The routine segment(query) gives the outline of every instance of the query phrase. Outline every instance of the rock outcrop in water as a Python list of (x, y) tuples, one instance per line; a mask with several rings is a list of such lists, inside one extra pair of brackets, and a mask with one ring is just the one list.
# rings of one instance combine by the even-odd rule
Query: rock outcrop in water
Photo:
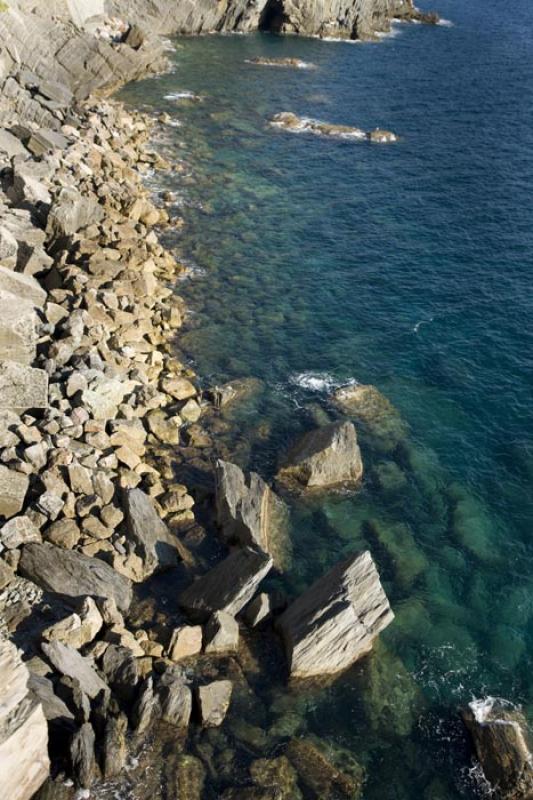
[(391, 143), (397, 141), (397, 137), (394, 133), (381, 129), (377, 129), (368, 133), (361, 129), (349, 126), (324, 122), (305, 117), (299, 117), (291, 112), (282, 112), (272, 117), (271, 126), (293, 133), (307, 133), (322, 136), (350, 140), (366, 140), (372, 143)]
[(285, 644), (291, 677), (300, 678), (315, 677), (334, 674), (345, 669), (370, 651), (376, 638), (392, 621), (394, 616), (380, 582), (379, 575), (368, 550), (341, 562), (319, 579), (282, 614), (277, 623)]
[(529, 800), (533, 795), (533, 755), (528, 738), (528, 728), (526, 718), (509, 703), (495, 698), (488, 698), (474, 701), (462, 712), (464, 721), (471, 735), (476, 753), (485, 775), (497, 797), (503, 800)]

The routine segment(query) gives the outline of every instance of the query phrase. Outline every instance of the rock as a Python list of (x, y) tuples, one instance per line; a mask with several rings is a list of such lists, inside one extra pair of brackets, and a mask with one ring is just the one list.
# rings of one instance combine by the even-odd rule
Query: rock
[(37, 338), (36, 331), (36, 315), (34, 306), (31, 302), (10, 293), (0, 290), (0, 360), (6, 359), (24, 364), (29, 364), (35, 359)]
[(10, 518), (19, 513), (22, 509), (29, 485), (29, 478), (24, 474), (0, 465), (0, 517)]
[(29, 517), (24, 515), (11, 518), (8, 522), (4, 524), (0, 530), (0, 540), (3, 546), (8, 549), (18, 548), (23, 544), (34, 542), (41, 542), (41, 537), (40, 532)]
[(34, 368), (12, 361), (0, 361), (0, 408), (22, 411), (33, 409), (48, 408), (48, 374), (43, 370)]
[(359, 777), (355, 777), (342, 772), (334, 766), (310, 739), (292, 739), (286, 749), (286, 755), (294, 767), (302, 783), (316, 800), (356, 800), (361, 796), (363, 780), (362, 769)]
[(327, 123), (305, 117), (299, 117), (291, 112), (283, 112), (275, 115), (270, 122), (272, 126), (294, 133), (309, 133), (317, 135), (345, 139), (364, 140), (367, 136), (366, 132), (358, 128), (342, 125)]
[(159, 517), (149, 497), (139, 489), (133, 489), (126, 492), (124, 496), (124, 506), (128, 527), (128, 534), (135, 546), (136, 553), (142, 559), (145, 578), (155, 572), (175, 566), (179, 561), (176, 539), (170, 532), (165, 524)]
[(44, 535), (47, 541), (54, 545), (64, 548), (68, 550), (73, 549), (80, 539), (81, 533), (79, 528), (73, 519), (61, 519), (49, 526), (45, 531)]
[(161, 409), (155, 409), (147, 415), (146, 420), (150, 430), (157, 439), (165, 444), (171, 445), (180, 443), (180, 428), (182, 425), (182, 419), (177, 415), (169, 416)]
[(84, 658), (73, 648), (58, 641), (48, 643), (44, 642), (41, 646), (45, 655), (50, 662), (61, 674), (78, 681), (83, 691), (89, 698), (94, 699), (102, 692), (107, 695), (109, 691), (107, 684), (99, 677), (90, 659)]
[[(17, 265), (18, 243), (15, 237), (8, 228), (0, 225), (0, 265), (8, 268), (13, 271)], [(2, 132), (0, 131), (0, 141)]]
[(70, 237), (88, 225), (100, 222), (104, 216), (104, 208), (92, 197), (83, 195), (73, 187), (64, 187), (60, 192), (58, 198), (53, 204), (48, 216), (47, 233), (51, 241)]
[(176, 788), (176, 797), (185, 800), (202, 800), (203, 796), (203, 790), (206, 776), (205, 769), (201, 760), (194, 756), (184, 753), (179, 755), (174, 776), (174, 780)]
[(0, 559), (0, 591), (10, 584), (15, 578), (15, 574), (13, 568), (9, 565), (2, 559)]
[(325, 489), (341, 485), (358, 483), (362, 477), (363, 466), (355, 429), (351, 422), (336, 422), (308, 432), (288, 454), (285, 464), (278, 473), (277, 480), (291, 490), (300, 491), (307, 489)]
[(175, 629), (172, 634), (168, 650), (169, 658), (175, 661), (200, 653), (202, 649), (202, 630), (201, 626), (189, 626), (185, 625)]
[(43, 128), (32, 133), (27, 143), (27, 147), (33, 155), (38, 157), (55, 150), (60, 149), (65, 149), (69, 141), (61, 134), (52, 130)]
[(295, 770), (286, 756), (283, 755), (272, 759), (263, 758), (253, 761), (250, 767), (250, 774), (255, 784), (264, 788), (275, 787), (280, 792), (279, 796), (280, 800), (301, 800), (302, 794), (298, 786), (298, 776)]
[(73, 551), (68, 551), (48, 543), (28, 545), (23, 546), (19, 569), (22, 575), (37, 583), (43, 589), (73, 597), (113, 598), (121, 611), (127, 611), (131, 602), (132, 592), (131, 582), (102, 561)]
[(161, 718), (168, 723), (179, 728), (186, 728), (190, 720), (192, 709), (192, 695), (182, 676), (175, 673), (170, 668), (160, 679), (157, 686), (157, 695), (159, 699), (161, 711)]
[(383, 394), (373, 385), (356, 384), (339, 388), (331, 398), (333, 404), (343, 412), (355, 417), (364, 427), (371, 438), (374, 445), (383, 452), (390, 452), (405, 438), (408, 432), (407, 426), (401, 418), (397, 410)]
[(194, 617), (202, 619), (217, 611), (223, 611), (234, 616), (244, 607), (254, 594), (260, 582), (270, 570), (273, 564), (272, 558), (263, 552), (247, 547), (233, 552), (225, 559), (197, 580), (180, 595), (178, 599), (180, 605)]
[(271, 598), (267, 593), (260, 593), (247, 605), (242, 615), (242, 617), (249, 627), (255, 627), (262, 622), (267, 620), (272, 617), (273, 610)]
[(230, 704), (233, 687), (231, 681), (227, 680), (218, 680), (207, 685), (198, 687), (197, 692), (197, 700), (199, 709), (201, 724), (205, 727), (217, 727), (221, 725), (225, 718)]
[(205, 629), (205, 653), (210, 654), (232, 652), (237, 651), (239, 642), (239, 627), (238, 623), (233, 616), (223, 611), (217, 611), (210, 617)]
[(185, 400), (197, 396), (197, 390), (193, 384), (186, 378), (177, 376), (173, 376), (163, 380), (161, 385), (163, 390), (177, 400)]
[(246, 475), (238, 466), (222, 460), (217, 460), (215, 473), (216, 489), (217, 520), (226, 542), (255, 546), (272, 555), (276, 564), (284, 563), (287, 546), (287, 511), (285, 505), (255, 471)]
[(280, 58), (254, 57), (256, 58), (249, 59), (246, 63), (262, 66), (282, 67), (286, 67), (300, 69), (305, 69), (316, 68), (315, 65), (297, 58), (288, 57)]
[(462, 713), (464, 721), (472, 737), (476, 753), (486, 778), (499, 798), (503, 800), (529, 800), (533, 795), (533, 757), (528, 737), (528, 726), (525, 718), (511, 703), (491, 697), (472, 701)]
[(30, 673), (28, 684), (28, 688), (34, 698), (42, 704), (44, 715), (48, 722), (58, 722), (68, 724), (74, 722), (74, 716), (60, 697), (55, 693), (52, 681), (45, 677)]
[(141, 689), (137, 700), (131, 712), (131, 724), (138, 734), (141, 734), (147, 730), (151, 723), (160, 712), (159, 700), (154, 691), (153, 681), (153, 677), (149, 676), (145, 681)]
[(10, 132), (4, 129), (0, 129), (0, 151), (6, 154), (10, 159), (15, 156), (19, 155), (28, 158), (28, 152), (20, 140)]
[(6, 639), (0, 642), (0, 783), (3, 795), (10, 800), (29, 800), (47, 778), (49, 769), (48, 744), (48, 729), (42, 706), (27, 690), (29, 674), (15, 646)]
[(78, 649), (92, 641), (101, 629), (103, 625), (103, 621), (95, 602), (91, 597), (87, 597), (83, 602), (79, 613), (74, 613), (55, 624), (49, 627), (43, 631), (43, 638), (48, 641), (59, 641), (72, 647)]
[(376, 128), (368, 133), (367, 136), (368, 140), (373, 143), (392, 143), (398, 141), (398, 137), (390, 131)]
[(284, 640), (291, 676), (300, 678), (333, 674), (345, 669), (371, 650), (375, 638), (394, 618), (370, 553), (366, 552), (354, 555), (336, 565), (290, 605), (277, 621)]
[(102, 747), (103, 755), (103, 759), (102, 769), (103, 775), (106, 780), (118, 776), (124, 769), (127, 757), (127, 746), (126, 737), (128, 722), (126, 715), (122, 713), (115, 717), (110, 717), (106, 723)]
[(110, 644), (105, 651), (102, 661), (102, 669), (114, 693), (121, 699), (128, 703), (133, 700), (137, 686), (139, 682), (139, 668), (137, 660), (130, 649), (126, 647), (122, 647), (114, 644)]
[(82, 392), (81, 399), (83, 407), (86, 408), (95, 420), (106, 420), (115, 418), (118, 412), (119, 405), (123, 402), (125, 397), (131, 392), (134, 385), (132, 381), (124, 381), (117, 379), (100, 376), (91, 381), (90, 386)]
[(94, 731), (90, 723), (86, 721), (73, 736), (70, 749), (71, 763), (74, 778), (77, 785), (83, 788), (89, 788), (92, 784), (95, 776), (96, 766), (94, 747), (95, 745), (95, 736)]
[(134, 50), (138, 50), (143, 44), (145, 39), (145, 35), (142, 29), (137, 25), (131, 25), (123, 41)]
[(47, 296), (46, 292), (33, 277), (20, 273), (12, 271), (4, 266), (0, 266), (0, 291), (9, 293), (21, 298), (25, 301), (30, 302), (38, 308), (44, 307)]

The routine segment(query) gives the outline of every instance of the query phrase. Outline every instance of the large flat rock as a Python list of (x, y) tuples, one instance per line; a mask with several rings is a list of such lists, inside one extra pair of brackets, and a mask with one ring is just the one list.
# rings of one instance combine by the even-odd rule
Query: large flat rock
[(217, 611), (223, 611), (234, 616), (250, 601), (260, 583), (270, 570), (273, 564), (272, 557), (261, 551), (245, 547), (233, 552), (225, 559), (204, 575), (198, 579), (179, 596), (179, 604), (193, 617), (204, 620)]
[(120, 574), (101, 560), (73, 551), (66, 550), (48, 543), (34, 543), (23, 546), (19, 567), (20, 573), (47, 591), (63, 594), (72, 597), (86, 597), (113, 598), (121, 611), (128, 611), (132, 597), (132, 585), (129, 579)]
[(278, 473), (277, 480), (291, 490), (298, 491), (326, 489), (347, 484), (356, 484), (362, 478), (363, 466), (354, 425), (350, 422), (336, 422), (306, 433), (290, 451), (284, 464)]
[(9, 360), (2, 360), (0, 364), (0, 409), (9, 409), (21, 412), (25, 410), (44, 408), (48, 407), (48, 375), (44, 370), (35, 368)]
[(29, 480), (28, 476), (0, 464), (0, 517), (10, 518), (16, 514), (22, 509), (29, 485)]
[(128, 536), (135, 543), (136, 554), (143, 560), (144, 577), (148, 577), (157, 571), (168, 569), (176, 565), (179, 560), (176, 537), (172, 535), (165, 524), (159, 517), (150, 498), (141, 489), (133, 489), (126, 492), (124, 496), (124, 506), (128, 527)]
[(0, 290), (0, 360), (6, 359), (24, 364), (30, 364), (35, 357), (37, 340), (36, 329), (36, 314), (34, 304), (30, 301), (16, 296), (11, 293)]
[(369, 552), (365, 551), (337, 564), (291, 604), (277, 622), (284, 641), (292, 677), (308, 677), (334, 674), (347, 668), (371, 650), (374, 641), (380, 632), (393, 620), (394, 616), (380, 582), (379, 575)]
[(102, 692), (105, 694), (109, 693), (109, 687), (100, 677), (96, 671), (91, 660), (80, 655), (77, 650), (58, 641), (42, 644), (42, 649), (45, 655), (52, 665), (63, 675), (78, 681), (83, 691), (89, 698), (94, 699)]
[(4, 266), (0, 266), (0, 290), (9, 292), (24, 300), (32, 302), (36, 307), (43, 307), (46, 301), (47, 295), (46, 291), (42, 288), (35, 278), (26, 274), (18, 273)]

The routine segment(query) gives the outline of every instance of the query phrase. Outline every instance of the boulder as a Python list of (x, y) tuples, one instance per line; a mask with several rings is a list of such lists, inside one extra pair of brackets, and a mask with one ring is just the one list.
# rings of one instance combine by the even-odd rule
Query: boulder
[(47, 721), (52, 722), (67, 724), (74, 722), (74, 716), (65, 703), (55, 692), (52, 681), (45, 677), (37, 674), (30, 673), (28, 684), (28, 688), (35, 699), (42, 704), (44, 714)]
[(343, 139), (360, 140), (364, 140), (367, 135), (364, 130), (351, 126), (329, 123), (305, 117), (300, 117), (291, 112), (282, 112), (275, 115), (271, 121), (271, 125), (286, 131), (294, 133), (308, 133), (317, 135)]
[(289, 453), (285, 463), (278, 473), (277, 479), (281, 484), (294, 491), (303, 491), (309, 489), (325, 489), (337, 486), (358, 483), (362, 477), (363, 466), (354, 425), (349, 422), (336, 422), (308, 432), (302, 438)]
[(124, 42), (134, 50), (138, 50), (143, 44), (145, 40), (145, 36), (144, 32), (138, 25), (134, 24), (129, 29), (124, 38)]
[(118, 776), (124, 769), (127, 757), (127, 743), (126, 739), (128, 720), (125, 714), (121, 713), (116, 717), (110, 717), (106, 722), (102, 747), (102, 767), (103, 775), (106, 780)]
[(127, 611), (132, 600), (132, 587), (130, 581), (101, 560), (55, 546), (49, 543), (33, 544), (23, 546), (19, 567), (20, 573), (47, 591), (63, 594), (72, 597), (113, 598), (121, 611)]
[(0, 409), (9, 409), (21, 412), (30, 409), (48, 408), (48, 375), (44, 370), (30, 367), (13, 361), (3, 360), (0, 364)]
[(528, 726), (523, 714), (514, 706), (506, 701), (489, 697), (485, 699), (474, 700), (462, 713), (464, 721), (471, 735), (476, 753), (486, 778), (497, 796), (503, 800), (529, 800), (533, 795), (533, 755), (528, 737)]
[(36, 279), (31, 276), (13, 271), (5, 266), (0, 266), (0, 291), (10, 293), (40, 308), (44, 307), (46, 301), (47, 295), (46, 291), (40, 286)]
[(0, 517), (10, 518), (19, 513), (22, 509), (29, 485), (29, 479), (25, 474), (17, 472), (4, 466), (0, 465)]
[(91, 597), (86, 597), (82, 604), (79, 613), (74, 613), (61, 620), (43, 631), (43, 638), (48, 641), (59, 641), (72, 647), (78, 649), (92, 641), (101, 629), (103, 625), (103, 620), (95, 602)]
[(372, 649), (373, 642), (380, 632), (393, 620), (394, 616), (380, 582), (379, 575), (370, 554), (366, 552), (352, 556), (336, 565), (290, 605), (277, 621), (284, 641), (291, 676), (301, 678), (334, 674), (347, 668)]
[(192, 626), (184, 625), (175, 629), (172, 633), (168, 650), (169, 658), (175, 661), (200, 653), (202, 649), (202, 626)]
[(3, 226), (0, 226), (0, 265), (14, 270), (17, 264), (18, 248), (18, 243), (12, 232), (7, 228)]
[(239, 627), (238, 623), (233, 616), (223, 611), (217, 611), (210, 617), (205, 629), (205, 653), (210, 654), (232, 652), (238, 650), (239, 638)]
[(34, 306), (31, 302), (7, 292), (0, 290), (0, 360), (6, 359), (29, 365), (35, 357), (37, 340), (36, 329), (36, 315)]
[(135, 384), (131, 381), (120, 380), (117, 378), (111, 378), (101, 375), (92, 380), (90, 386), (82, 392), (81, 398), (83, 406), (87, 409), (96, 420), (106, 420), (115, 418), (118, 411), (118, 407), (124, 400), (127, 395), (131, 393)]
[(157, 686), (157, 692), (161, 713), (161, 718), (166, 722), (178, 728), (186, 728), (190, 720), (192, 709), (192, 694), (190, 689), (186, 684), (182, 675), (175, 673), (172, 669), (168, 669), (160, 679)]
[(124, 499), (124, 507), (128, 528), (128, 535), (135, 547), (136, 554), (142, 559), (144, 576), (151, 576), (154, 572), (173, 567), (178, 563), (178, 544), (176, 538), (159, 517), (150, 498), (141, 489), (132, 489), (125, 492)]
[(272, 555), (276, 564), (283, 563), (287, 548), (287, 513), (285, 505), (275, 494), (255, 471), (245, 474), (237, 465), (218, 459), (215, 469), (217, 521), (226, 542), (254, 546)]
[(94, 780), (96, 771), (95, 746), (95, 734), (90, 722), (85, 722), (75, 733), (71, 741), (70, 752), (72, 771), (76, 785), (83, 788), (89, 788), (92, 784)]
[(13, 517), (0, 528), (0, 543), (7, 549), (14, 549), (19, 547), (23, 544), (41, 541), (41, 534), (28, 515)]
[(56, 670), (63, 675), (78, 681), (82, 690), (89, 698), (95, 699), (102, 691), (106, 696), (109, 692), (109, 688), (95, 670), (92, 660), (84, 657), (75, 649), (58, 641), (48, 643), (44, 642), (41, 646), (46, 657)]
[(24, 157), (28, 157), (28, 152), (20, 140), (10, 132), (4, 129), (0, 129), (0, 152), (6, 153), (9, 158), (19, 155)]
[(197, 699), (201, 724), (205, 727), (217, 727), (221, 725), (225, 718), (230, 704), (233, 687), (231, 681), (227, 680), (218, 680), (207, 685), (198, 687), (197, 692)]
[(83, 195), (76, 189), (72, 187), (64, 187), (53, 204), (48, 216), (47, 231), (50, 240), (60, 240), (72, 236), (89, 225), (96, 224), (104, 218), (104, 208), (92, 197)]
[(301, 784), (310, 792), (310, 796), (322, 800), (358, 800), (362, 792), (364, 773), (359, 766), (355, 775), (348, 774), (340, 770), (331, 762), (311, 739), (292, 739), (286, 749), (286, 756), (292, 764), (298, 775)]
[(28, 150), (34, 155), (38, 157), (55, 150), (62, 150), (66, 148), (68, 144), (67, 138), (58, 132), (45, 128), (33, 131), (27, 143)]
[(386, 397), (373, 385), (355, 384), (341, 387), (332, 395), (331, 402), (342, 412), (351, 416), (361, 423), (365, 432), (367, 432), (372, 441), (373, 445), (383, 452), (390, 452), (406, 437), (408, 430), (406, 423), (402, 420), (398, 411)]
[(250, 774), (253, 781), (256, 785), (264, 788), (275, 787), (279, 792), (279, 800), (302, 800), (303, 796), (298, 785), (298, 775), (286, 756), (282, 755), (275, 758), (262, 758), (254, 760), (250, 767)]
[(246, 547), (235, 551), (204, 575), (199, 578), (178, 597), (179, 604), (194, 618), (206, 619), (215, 611), (223, 611), (234, 616), (243, 608), (255, 593), (257, 587), (270, 570), (273, 564), (272, 558), (263, 552)]
[(113, 644), (110, 644), (106, 649), (102, 661), (102, 669), (110, 686), (118, 697), (128, 703), (133, 700), (140, 677), (138, 660), (129, 648)]

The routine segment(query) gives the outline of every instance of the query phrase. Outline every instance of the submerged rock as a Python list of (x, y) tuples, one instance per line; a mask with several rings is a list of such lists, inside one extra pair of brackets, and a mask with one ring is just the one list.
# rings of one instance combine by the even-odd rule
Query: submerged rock
[(229, 543), (256, 546), (273, 557), (276, 564), (280, 565), (286, 561), (287, 545), (287, 510), (285, 505), (255, 471), (245, 474), (237, 465), (218, 459), (215, 472), (216, 489), (217, 520), (225, 540)]
[(301, 678), (334, 674), (345, 669), (371, 650), (374, 641), (380, 632), (391, 623), (394, 616), (380, 582), (379, 575), (370, 554), (367, 550), (337, 564), (325, 575), (320, 578), (285, 611), (278, 620), (278, 625), (284, 640), (291, 676)]
[(223, 611), (234, 616), (249, 602), (261, 581), (270, 570), (273, 564), (272, 558), (263, 552), (247, 547), (235, 551), (207, 573), (198, 579), (179, 596), (179, 604), (194, 617), (204, 619), (217, 611)]
[(256, 57), (251, 59), (247, 59), (245, 63), (262, 66), (283, 67), (302, 69), (315, 69), (317, 65), (292, 57), (278, 58)]
[(390, 452), (406, 437), (408, 430), (407, 426), (392, 403), (373, 385), (356, 384), (339, 388), (331, 397), (332, 403), (344, 413), (354, 417), (363, 423), (374, 445), (383, 452)]
[(357, 800), (361, 794), (363, 783), (363, 772), (361, 768), (358, 776), (349, 775), (341, 771), (331, 762), (311, 739), (292, 739), (286, 749), (286, 755), (296, 770), (300, 779), (314, 800)]
[(277, 480), (292, 491), (302, 491), (308, 489), (325, 489), (342, 485), (359, 483), (363, 473), (363, 465), (354, 425), (349, 422), (337, 422), (308, 432), (289, 453), (285, 463), (277, 474)]
[(250, 772), (253, 782), (261, 787), (266, 788), (275, 786), (279, 793), (280, 800), (300, 800), (302, 794), (298, 786), (298, 776), (296, 771), (286, 756), (283, 755), (276, 758), (269, 759), (263, 758), (253, 761), (250, 767)]
[(529, 800), (533, 795), (533, 756), (528, 738), (527, 722), (524, 717), (511, 703), (493, 698), (487, 698), (482, 700), (474, 700), (462, 713), (463, 719), (472, 737), (476, 753), (487, 779), (499, 798), (503, 800)]

